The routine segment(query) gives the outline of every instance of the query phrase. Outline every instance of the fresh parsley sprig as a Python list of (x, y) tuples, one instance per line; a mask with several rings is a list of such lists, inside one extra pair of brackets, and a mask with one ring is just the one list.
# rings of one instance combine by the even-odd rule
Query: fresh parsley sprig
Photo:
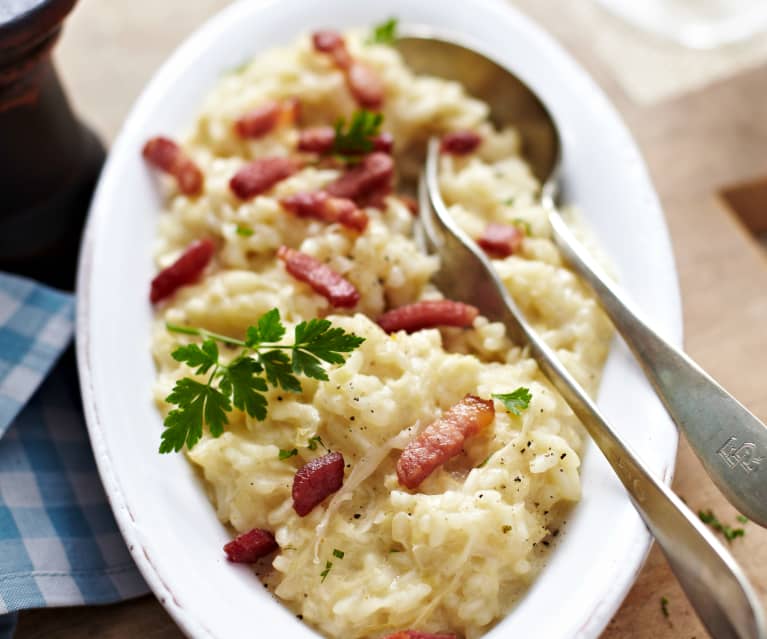
[(374, 146), (373, 140), (380, 132), (380, 128), (383, 121), (383, 114), (361, 109), (354, 112), (348, 125), (344, 118), (339, 118), (335, 124), (335, 135), (332, 147), (330, 152), (340, 159), (346, 161), (358, 161), (360, 156), (373, 150)]
[[(178, 380), (166, 401), (177, 406), (165, 417), (160, 449), (161, 454), (181, 450), (185, 444), (190, 449), (200, 440), (205, 424), (214, 438), (220, 436), (228, 422), (227, 415), (235, 407), (260, 420), (266, 419), (268, 403), (264, 392), (271, 386), (299, 393), (302, 387), (297, 375), (323, 380), (329, 379), (322, 363), (341, 364), (345, 361), (344, 354), (354, 351), (365, 339), (331, 325), (327, 319), (314, 319), (302, 322), (295, 327), (293, 344), (280, 344), (286, 332), (277, 309), (272, 309), (260, 317), (255, 325), (248, 327), (245, 341), (198, 328), (166, 324), (168, 331), (202, 337), (202, 343), (179, 346), (171, 355), (174, 359), (193, 368), (196, 375), (207, 375), (207, 380), (203, 382), (187, 377)], [(241, 352), (228, 364), (220, 360), (217, 342), (241, 348)]]
[(384, 22), (374, 26), (371, 34), (366, 41), (366, 44), (378, 44), (393, 45), (398, 37), (397, 33), (398, 19), (392, 17)]
[(527, 409), (532, 398), (532, 395), (527, 387), (520, 387), (509, 393), (493, 394), (492, 397), (502, 402), (508, 411), (516, 415), (520, 415), (522, 410)]

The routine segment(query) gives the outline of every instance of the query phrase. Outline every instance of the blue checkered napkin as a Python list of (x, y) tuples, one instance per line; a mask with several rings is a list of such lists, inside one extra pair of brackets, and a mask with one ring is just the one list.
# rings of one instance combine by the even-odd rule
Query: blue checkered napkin
[(70, 340), (72, 327), (72, 297), (24, 281), (0, 276), (0, 348), (2, 404), (1, 416), (18, 413), (0, 440), (0, 638), (11, 637), (14, 621), (12, 612), (31, 608), (113, 602), (147, 593), (147, 588), (131, 559), (115, 523), (97, 473), (81, 410), (75, 363), (70, 349), (21, 411), (29, 386), (36, 385)]
[(71, 296), (37, 284), (27, 279), (0, 273), (0, 437), (33, 394), (72, 337), (74, 304)]

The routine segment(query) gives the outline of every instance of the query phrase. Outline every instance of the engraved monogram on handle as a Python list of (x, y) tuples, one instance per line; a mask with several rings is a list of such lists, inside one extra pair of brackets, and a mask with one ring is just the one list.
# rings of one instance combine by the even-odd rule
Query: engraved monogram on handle
[(718, 449), (717, 453), (730, 469), (741, 468), (747, 473), (751, 473), (757, 471), (764, 460), (765, 462), (765, 457), (758, 457), (755, 444), (751, 442), (745, 442), (739, 445), (737, 437), (731, 435), (724, 444)]

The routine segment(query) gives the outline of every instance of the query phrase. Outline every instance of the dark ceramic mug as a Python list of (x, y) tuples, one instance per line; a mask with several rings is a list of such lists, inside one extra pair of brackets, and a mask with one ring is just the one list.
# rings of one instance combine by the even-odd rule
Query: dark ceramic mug
[(104, 158), (104, 150), (97, 137), (76, 118), (63, 91), (51, 59), (51, 51), (61, 30), (61, 23), (74, 6), (76, 0), (13, 0), (8, 3), (0, 3), (0, 270), (26, 275), (65, 289), (73, 288), (79, 242), (90, 197)]

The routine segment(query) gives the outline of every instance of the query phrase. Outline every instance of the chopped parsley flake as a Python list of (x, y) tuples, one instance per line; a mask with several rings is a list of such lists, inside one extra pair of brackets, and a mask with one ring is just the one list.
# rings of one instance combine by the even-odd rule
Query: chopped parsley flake
[(664, 596), (663, 595), (660, 599), (661, 611), (664, 617), (668, 619), (669, 617), (668, 603), (669, 603), (668, 599)]
[(731, 526), (721, 523), (710, 508), (706, 511), (700, 510), (698, 513), (700, 520), (704, 523), (708, 525), (714, 530), (722, 534), (728, 542), (731, 542), (738, 537), (743, 537), (746, 531), (742, 528), (732, 528)]
[(746, 516), (742, 515), (737, 515), (736, 518), (738, 522), (745, 524), (749, 522), (749, 520)]
[(345, 554), (342, 550), (334, 549), (332, 553), (334, 557), (341, 559), (343, 559)]
[(319, 435), (316, 435), (308, 439), (307, 445), (308, 449), (312, 450), (316, 450), (318, 447), (318, 445), (328, 450), (324, 443)]
[(508, 411), (516, 415), (520, 415), (522, 410), (527, 409), (532, 398), (532, 396), (528, 388), (524, 387), (520, 387), (509, 393), (493, 394), (492, 397), (502, 402)]
[(529, 222), (521, 218), (515, 218), (512, 220), (512, 224), (523, 230), (526, 236), (531, 237), (532, 235), (532, 230), (531, 226)]
[(488, 462), (492, 456), (492, 455), (493, 454), (489, 455), (475, 468), (483, 468)]
[(325, 583), (324, 582), (333, 566), (332, 562), (326, 560), (326, 564), (324, 569), (320, 574), (321, 578), (321, 583)]
[(397, 32), (398, 20), (393, 17), (384, 22), (374, 26), (370, 37), (366, 40), (366, 44), (378, 44), (393, 45), (397, 38)]
[(253, 229), (246, 226), (241, 225), (237, 225), (236, 230), (237, 235), (244, 237), (251, 237), (254, 233)]
[(282, 460), (290, 458), (290, 457), (298, 455), (298, 449), (294, 448), (290, 450), (280, 449), (279, 452), (279, 459)]

